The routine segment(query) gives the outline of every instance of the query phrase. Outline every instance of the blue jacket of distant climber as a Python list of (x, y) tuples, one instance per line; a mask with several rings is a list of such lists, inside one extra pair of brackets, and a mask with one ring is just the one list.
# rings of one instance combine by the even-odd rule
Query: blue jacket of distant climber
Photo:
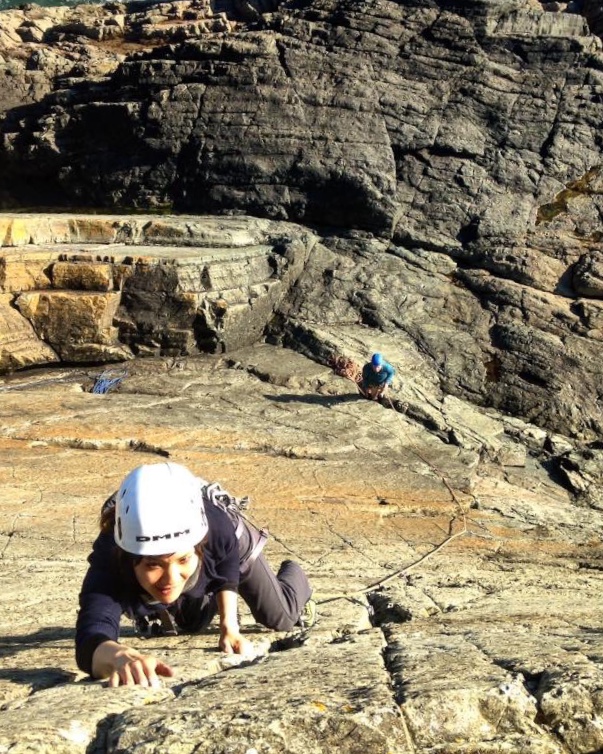
[(376, 372), (371, 361), (364, 365), (362, 372), (362, 386), (365, 387), (373, 386), (377, 387), (380, 386), (391, 385), (395, 374), (395, 370), (387, 361), (382, 361), (380, 370)]

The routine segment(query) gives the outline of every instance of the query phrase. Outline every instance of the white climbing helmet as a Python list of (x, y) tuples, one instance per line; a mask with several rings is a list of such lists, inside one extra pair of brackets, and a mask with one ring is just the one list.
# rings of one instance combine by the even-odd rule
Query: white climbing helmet
[(141, 466), (133, 470), (123, 481), (116, 495), (115, 540), (118, 546), (129, 553), (142, 556), (183, 552), (191, 549), (203, 539), (208, 531), (207, 519), (202, 500), (201, 481), (183, 466), (172, 462)]

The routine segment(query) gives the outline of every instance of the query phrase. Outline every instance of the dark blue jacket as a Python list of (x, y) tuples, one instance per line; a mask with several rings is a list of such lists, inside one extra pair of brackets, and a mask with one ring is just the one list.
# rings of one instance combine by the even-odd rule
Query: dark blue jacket
[[(144, 599), (144, 594), (134, 577), (129, 580), (120, 573), (116, 556), (117, 548), (112, 534), (100, 534), (94, 543), (92, 552), (88, 559), (90, 566), (84, 579), (79, 598), (80, 607), (76, 625), (76, 662), (82, 671), (91, 674), (93, 653), (100, 644), (108, 640), (118, 641), (121, 615), (125, 613), (132, 617), (148, 615), (156, 611), (156, 607), (149, 606)], [(199, 601), (205, 594), (214, 594), (227, 589), (237, 592), (239, 581), (239, 548), (233, 524), (225, 511), (213, 505), (207, 505), (206, 510), (209, 526), (208, 541), (203, 547), (202, 569), (196, 584), (168, 608), (178, 618), (194, 600)]]
[(362, 371), (363, 385), (370, 386), (391, 385), (396, 370), (387, 362), (383, 361), (381, 370), (377, 372), (373, 368), (371, 363), (365, 364)]

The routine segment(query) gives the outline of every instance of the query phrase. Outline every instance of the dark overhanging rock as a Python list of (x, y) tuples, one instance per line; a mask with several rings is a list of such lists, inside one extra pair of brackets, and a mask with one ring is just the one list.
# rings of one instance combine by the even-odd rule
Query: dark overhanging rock
[[(574, 182), (596, 164), (596, 134), (588, 122), (596, 118), (597, 60), (601, 46), (580, 15), (544, 13), (518, 1), (505, 6), (477, 3), (470, 6), (401, 6), (390, 2), (378, 11), (371, 3), (357, 6), (331, 0), (315, 0), (310, 9), (280, 6), (258, 31), (235, 26), (227, 35), (211, 35), (130, 55), (109, 76), (95, 83), (63, 81), (64, 87), (29, 109), (6, 113), (3, 172), (14, 200), (25, 202), (29, 191), (22, 180), (43, 176), (47, 197), (72, 205), (162, 207), (198, 212), (237, 211), (302, 222), (368, 229), (405, 245), (448, 251), (473, 239), (487, 256), (495, 239), (522, 239), (532, 227), (534, 209), (546, 203), (547, 185)], [(585, 122), (570, 151), (562, 149), (575, 117)], [(390, 23), (387, 34), (378, 23), (382, 12)]]

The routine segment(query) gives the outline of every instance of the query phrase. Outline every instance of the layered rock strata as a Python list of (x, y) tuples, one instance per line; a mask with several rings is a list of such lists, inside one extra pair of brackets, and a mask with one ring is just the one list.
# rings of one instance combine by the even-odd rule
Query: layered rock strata
[[(281, 326), (272, 325), (272, 335), (305, 352), (312, 337), (303, 321), (359, 321), (393, 334), (403, 330), (434, 360), (443, 390), (500, 409), (587, 442), (596, 442), (601, 432), (601, 391), (597, 365), (601, 359), (601, 121), (603, 117), (603, 85), (596, 3), (584, 3), (583, 14), (546, 12), (538, 3), (474, 3), (461, 6), (315, 0), (309, 4), (215, 6), (212, 12), (224, 14), (224, 27), (187, 34), (176, 31), (210, 10), (202, 5), (162, 5), (160, 10), (120, 7), (81, 11), (82, 27), (64, 22), (78, 17), (76, 10), (53, 11), (40, 41), (22, 41), (33, 10), (6, 12), (3, 54), (16, 87), (4, 103), (0, 176), (5, 204), (159, 208), (198, 212), (246, 212), (320, 227), (330, 253), (315, 254), (303, 285), (311, 301), (283, 299)], [(69, 49), (70, 63), (44, 75), (43, 93), (31, 83), (35, 54), (62, 54)], [(124, 21), (111, 40), (89, 30), (123, 11)], [(141, 36), (143, 27), (165, 31), (167, 44), (157, 46)], [(93, 68), (102, 57), (105, 72)]]
[(258, 341), (274, 311), (302, 271), (313, 242), (313, 234), (286, 223), (242, 219), (118, 217), (102, 216), (0, 216), (0, 283), (1, 297), (0, 370), (7, 371), (48, 362), (107, 362), (154, 354), (185, 356), (191, 353), (231, 350)]

